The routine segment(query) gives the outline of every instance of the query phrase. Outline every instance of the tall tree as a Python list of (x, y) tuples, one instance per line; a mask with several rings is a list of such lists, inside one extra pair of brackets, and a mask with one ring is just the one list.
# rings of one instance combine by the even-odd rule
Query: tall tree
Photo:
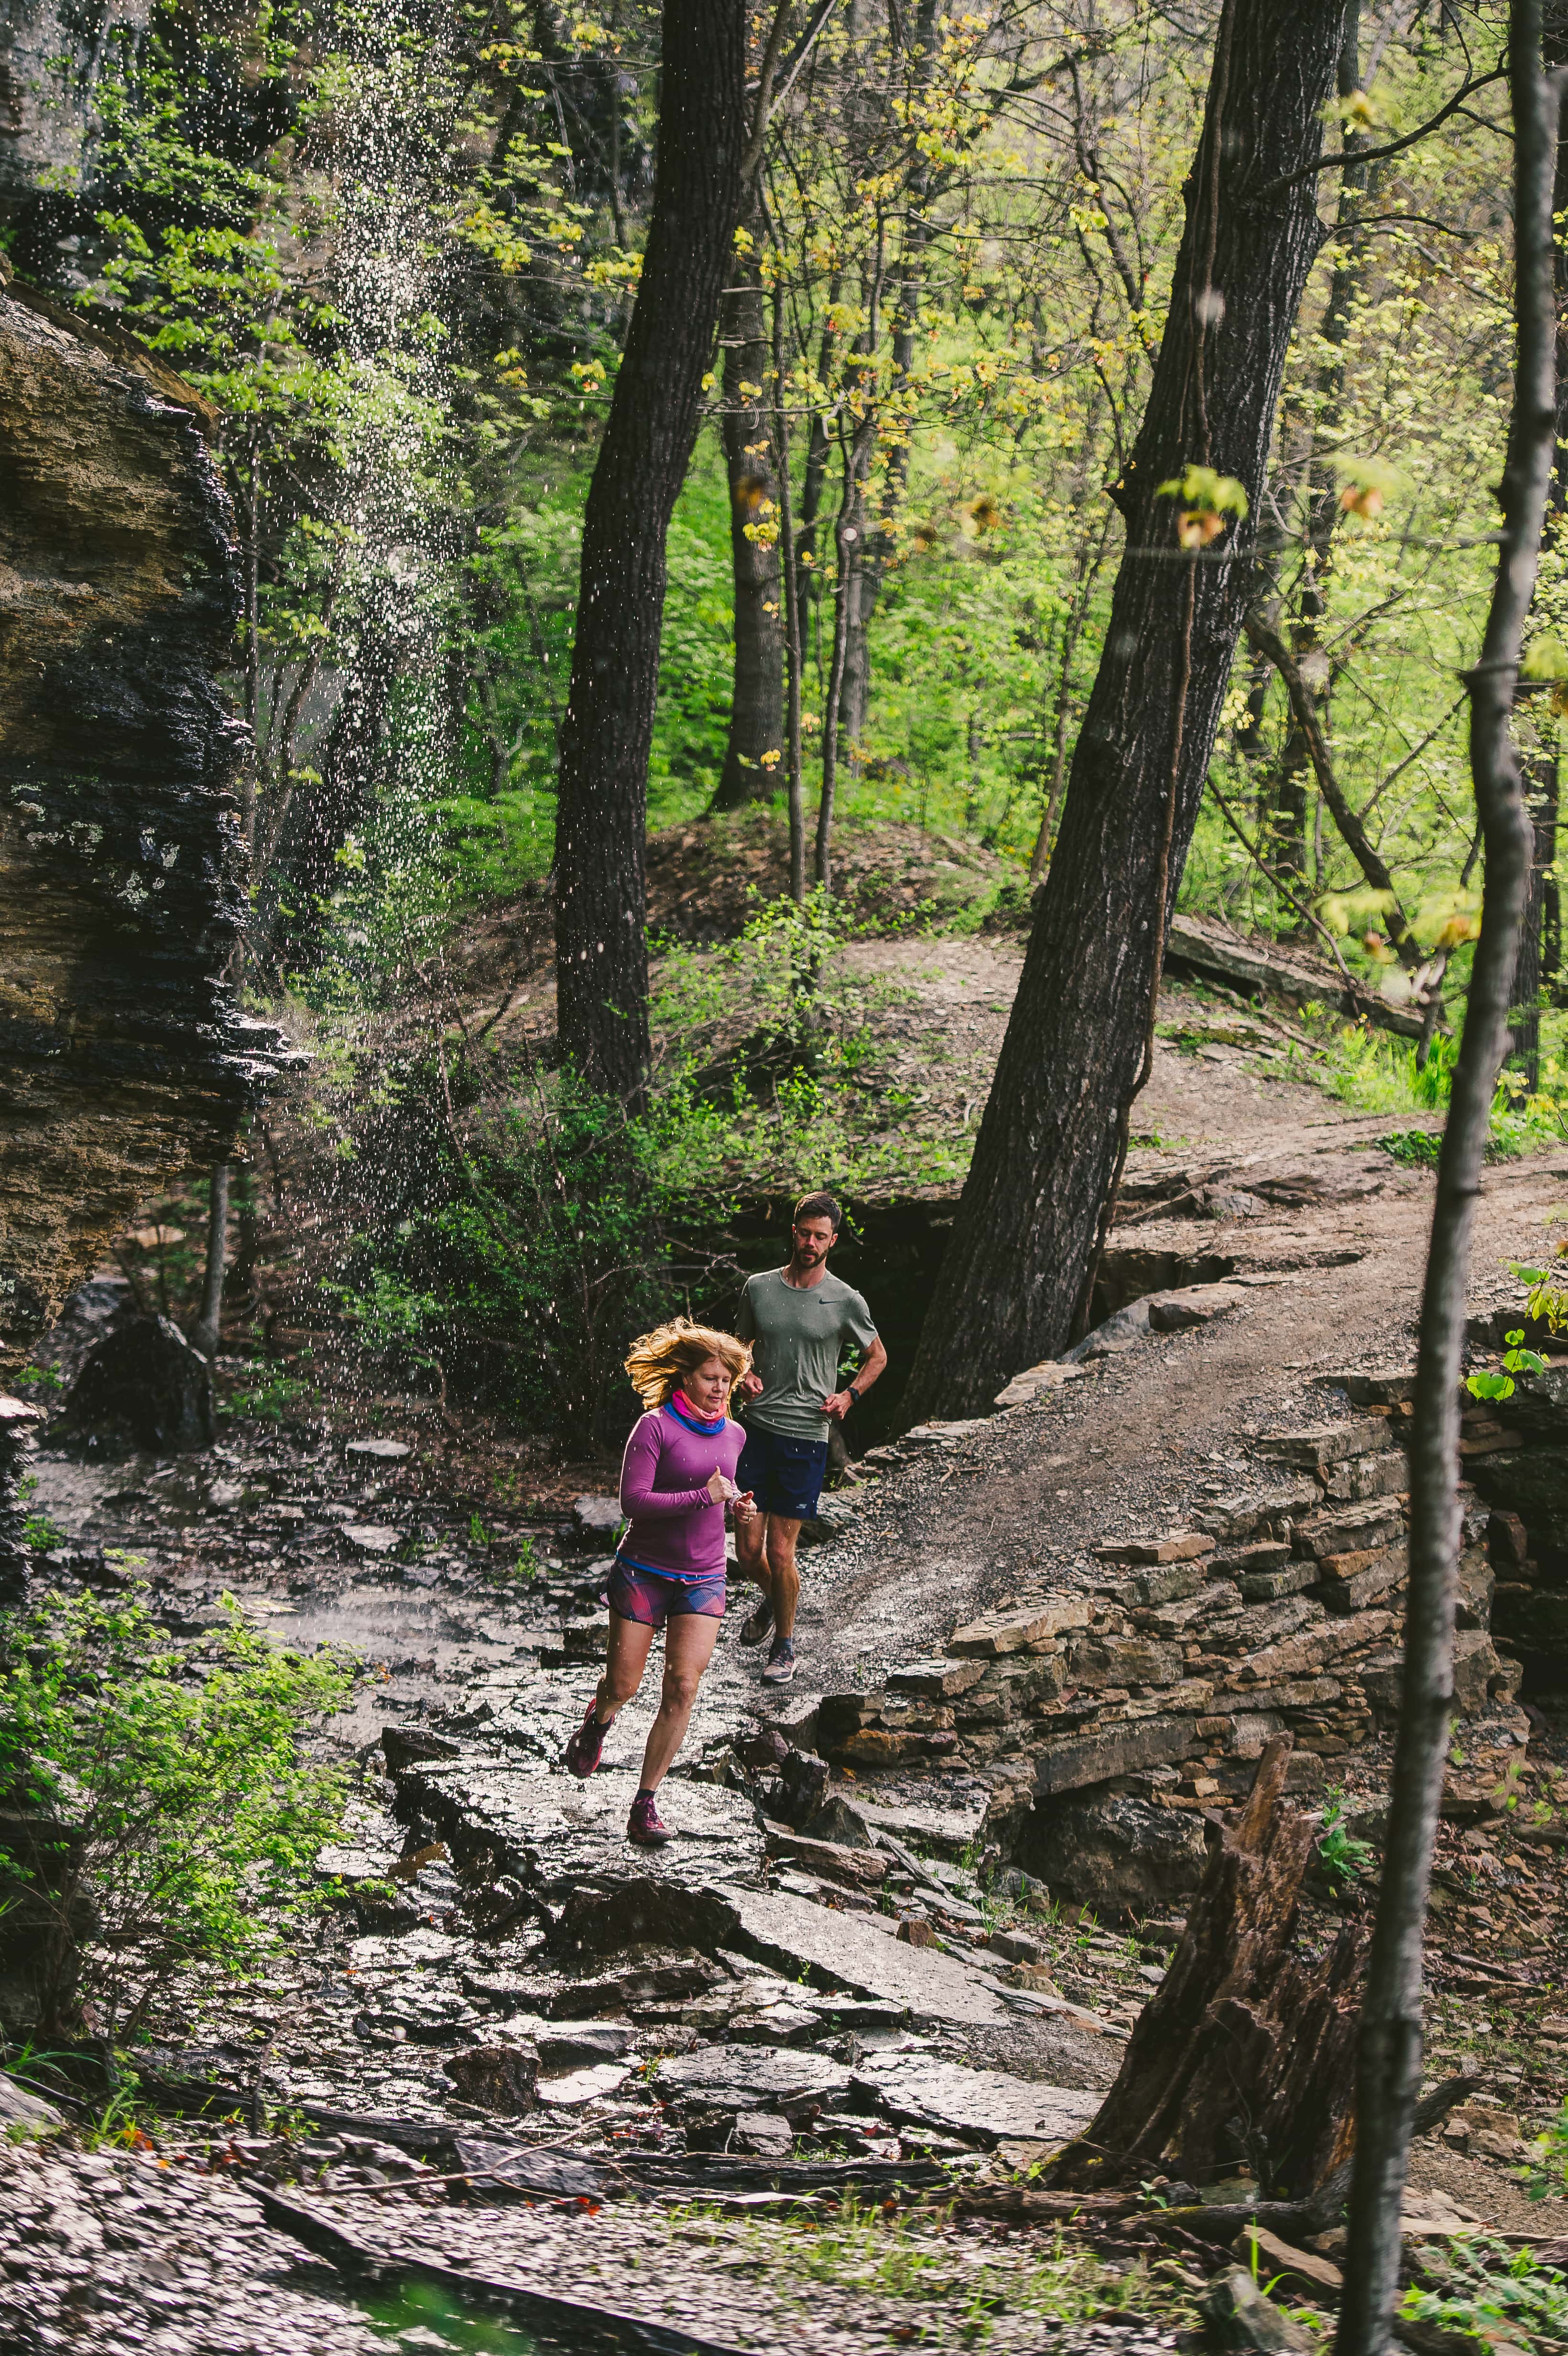
[(1469, 674), (1471, 776), (1487, 852), (1482, 920), (1442, 1150), (1423, 1303), (1411, 1444), (1410, 1576), (1403, 1676), (1387, 1841), (1360, 2031), (1356, 2149), (1345, 2282), (1337, 2344), (1340, 2356), (1383, 2356), (1389, 2347), (1401, 2250), (1400, 2212), (1421, 2073), (1424, 1935), (1431, 1864), (1453, 1713), (1453, 1640), (1459, 1540), (1457, 1404), (1471, 1237), (1494, 1088), (1508, 1041), (1507, 1016), (1534, 847), (1518, 749), (1509, 732), (1524, 628), (1533, 593), (1552, 466), (1555, 416), (1552, 187), (1562, 84), (1542, 68), (1542, 0), (1512, 0), (1509, 59), (1515, 139), (1514, 182), (1516, 346), (1514, 408), (1500, 493), (1503, 525), (1492, 601), (1478, 660)]
[(723, 766), (711, 808), (731, 810), (775, 791), (784, 718), (784, 631), (779, 521), (780, 493), (767, 383), (772, 365), (760, 262), (763, 230), (760, 209), (752, 205), (743, 224), (745, 251), (737, 256), (734, 283), (726, 294), (720, 331), (724, 348), (722, 433), (730, 499), (735, 652), (730, 723)]
[(562, 1051), (591, 1086), (629, 1103), (640, 1098), (649, 1057), (645, 844), (647, 768), (656, 692), (668, 524), (694, 446), (715, 324), (740, 207), (747, 136), (744, 81), (747, 13), (730, 0), (665, 0), (659, 137), (651, 220), (639, 290), (586, 505), (572, 670), (560, 744), (556, 850), (556, 933), (559, 1030)]
[[(1168, 917), (1195, 821), (1249, 587), (1252, 518), (1186, 552), (1167, 485), (1199, 465), (1239, 479), (1253, 503), (1264, 478), (1285, 354), (1308, 272), (1324, 238), (1317, 200), (1323, 120), (1342, 46), (1347, 0), (1306, 0), (1285, 17), (1272, 0), (1225, 0), (1219, 25), (1202, 133), (1185, 190), (1186, 218), (1167, 321), (1138, 440), (1113, 490), (1127, 529), (1105, 646), (1074, 755), (1061, 826), (963, 1200), (912, 1373), (911, 1406), (920, 1414), (975, 1412), (1017, 1368), (1061, 1348), (1074, 1323), (1125, 1150), (1131, 1101), (1152, 1063), (1153, 1017)], [(1182, 539), (1211, 530), (1201, 515)]]

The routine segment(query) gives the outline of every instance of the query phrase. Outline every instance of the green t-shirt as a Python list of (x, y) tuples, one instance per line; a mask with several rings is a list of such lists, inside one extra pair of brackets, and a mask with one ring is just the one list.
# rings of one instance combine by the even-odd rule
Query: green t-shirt
[(821, 1401), (837, 1389), (840, 1344), (847, 1338), (866, 1348), (878, 1337), (867, 1303), (854, 1290), (827, 1272), (811, 1288), (788, 1284), (780, 1269), (752, 1275), (745, 1285), (735, 1328), (738, 1337), (756, 1344), (756, 1369), (764, 1386), (749, 1408), (749, 1419), (782, 1434), (821, 1441), (828, 1436), (829, 1420), (821, 1411)]

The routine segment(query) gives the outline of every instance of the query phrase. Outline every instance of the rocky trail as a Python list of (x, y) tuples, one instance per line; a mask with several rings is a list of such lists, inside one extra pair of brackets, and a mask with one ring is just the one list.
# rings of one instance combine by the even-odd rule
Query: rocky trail
[[(1183, 1044), (1162, 1049), (1138, 1118), (1164, 1140), (1136, 1153), (1104, 1278), (1109, 1317), (1072, 1364), (1021, 1371), (991, 1418), (920, 1429), (863, 1457), (811, 1535), (796, 1687), (763, 1689), (733, 1607), (667, 1800), (680, 1839), (648, 1856), (622, 1836), (650, 1697), (623, 1714), (603, 1773), (580, 1786), (557, 1764), (603, 1651), (613, 1467), (502, 1509), (419, 1426), (230, 1425), (217, 1447), (161, 1460), (42, 1447), (33, 1505), (58, 1526), (51, 1577), (112, 1593), (133, 1581), (196, 1655), (223, 1622), (225, 1593), (283, 1642), (349, 1645), (371, 1673), (335, 1739), (357, 1762), (350, 1821), (318, 1863), (332, 1901), (257, 1983), (187, 1976), (136, 2060), (146, 2123), (132, 2148), (20, 2138), (0, 2148), (0, 2197), (14, 2230), (0, 2272), (0, 2321), (16, 2347), (357, 2350), (373, 2345), (815, 2347), (1168, 2348), (1226, 2250), (1145, 2210), (1061, 2244), (1028, 2171), (1089, 2123), (1170, 1962), (1204, 1869), (1206, 1829), (1243, 1795), (1270, 1738), (1292, 1740), (1289, 1789), (1376, 1852), (1396, 1676), (1403, 1531), (1400, 1438), (1432, 1183), (1376, 1147), (1388, 1121), (1356, 1119), (1278, 1070), (1265, 1039), (1193, 1039), (1212, 1020), (1173, 993)], [(1563, 2096), (1568, 2039), (1563, 1598), (1568, 1565), (1568, 1366), (1467, 1418), (1461, 1709), (1431, 1925), (1429, 2070), (1467, 2079), (1467, 2096), (1418, 2147), (1407, 2221), (1412, 2242), (1485, 2226), (1544, 2241), (1568, 2232), (1568, 2201), (1527, 2200), (1519, 2164)], [(1488, 1171), (1475, 1257), (1477, 1348), (1518, 1290), (1500, 1263), (1538, 1253), (1568, 1189), (1568, 1157), (1543, 1156)], [(1361, 1879), (1312, 1869), (1299, 1940), (1310, 1954), (1362, 1918)], [(1331, 2315), (1333, 2233), (1319, 2238), (1303, 2299)], [(1246, 2158), (1214, 2200), (1259, 2189)]]

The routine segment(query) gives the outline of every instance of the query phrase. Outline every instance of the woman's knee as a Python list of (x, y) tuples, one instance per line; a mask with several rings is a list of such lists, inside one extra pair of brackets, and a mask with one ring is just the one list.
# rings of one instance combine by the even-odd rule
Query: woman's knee
[(679, 1668), (667, 1668), (663, 1680), (662, 1697), (664, 1706), (672, 1711), (684, 1709), (689, 1711), (694, 1703), (700, 1681), (701, 1672)]

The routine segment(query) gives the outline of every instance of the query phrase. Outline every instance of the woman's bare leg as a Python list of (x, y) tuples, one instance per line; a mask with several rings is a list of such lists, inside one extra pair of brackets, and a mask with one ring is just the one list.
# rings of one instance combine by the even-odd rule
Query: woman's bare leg
[(686, 1733), (700, 1680), (714, 1650), (720, 1623), (720, 1618), (696, 1614), (673, 1615), (667, 1622), (665, 1668), (660, 1706), (648, 1737), (640, 1780), (642, 1789), (656, 1790), (677, 1752)]
[(612, 1610), (606, 1666), (595, 1695), (594, 1716), (601, 1726), (606, 1726), (639, 1689), (655, 1633), (651, 1626), (624, 1618)]

